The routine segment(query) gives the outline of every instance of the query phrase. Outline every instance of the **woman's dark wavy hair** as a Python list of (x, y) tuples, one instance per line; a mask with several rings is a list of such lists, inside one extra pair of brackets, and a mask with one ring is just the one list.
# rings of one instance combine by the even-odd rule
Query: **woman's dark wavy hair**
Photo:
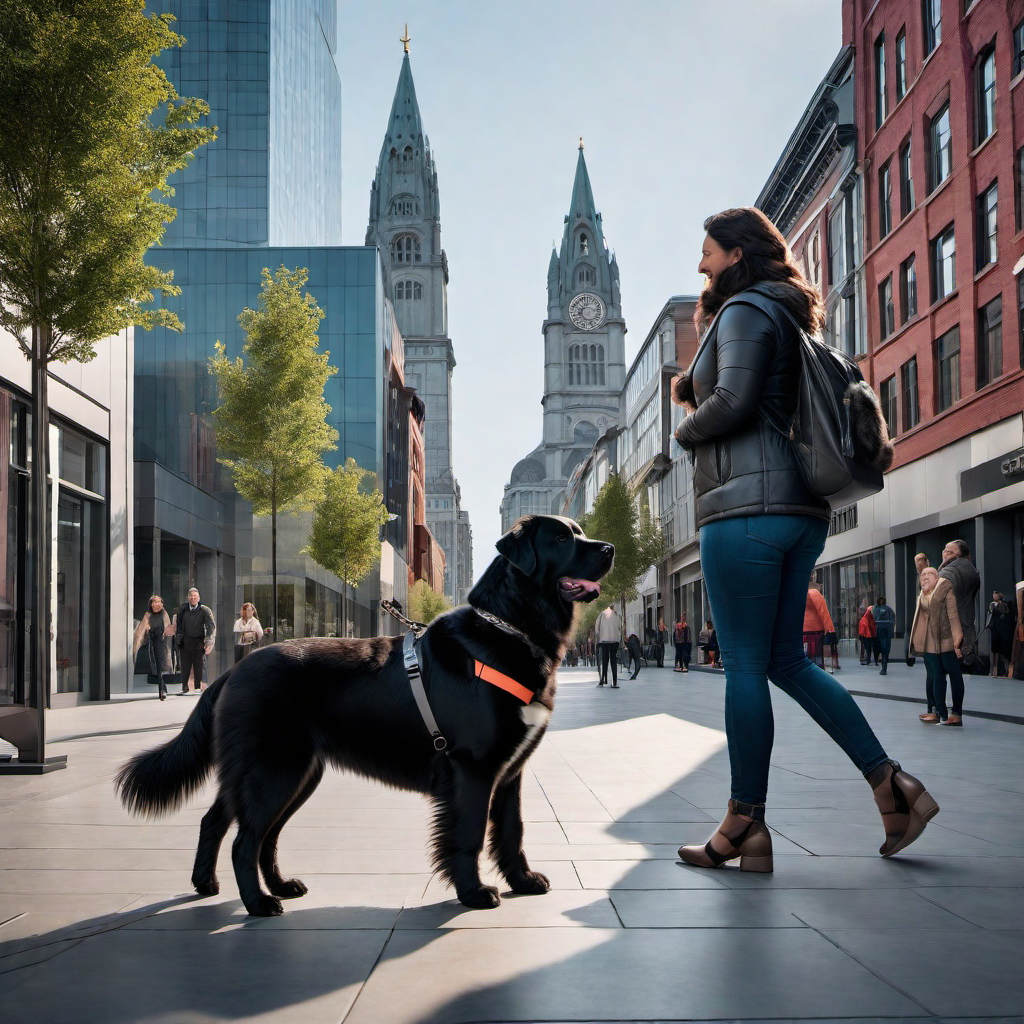
[(699, 330), (703, 331), (728, 299), (739, 292), (758, 284), (772, 283), (783, 286), (779, 291), (779, 298), (805, 330), (813, 334), (824, 328), (825, 318), (820, 294), (804, 277), (783, 235), (761, 210), (751, 207), (729, 209), (708, 217), (704, 224), (705, 231), (725, 250), (742, 249), (742, 256), (739, 262), (723, 271), (700, 296), (695, 318)]

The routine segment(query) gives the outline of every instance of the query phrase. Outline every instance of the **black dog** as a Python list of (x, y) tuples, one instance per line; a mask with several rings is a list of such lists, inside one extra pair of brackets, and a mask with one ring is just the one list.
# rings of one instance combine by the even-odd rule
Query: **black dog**
[[(419, 649), (428, 701), (449, 747), (438, 752), (417, 708), (403, 661), (402, 638), (296, 640), (257, 650), (215, 681), (203, 694), (181, 733), (175, 739), (124, 764), (116, 779), (123, 803), (134, 812), (154, 816), (174, 809), (199, 788), (215, 764), (219, 778), (218, 797), (202, 821), (192, 883), (203, 896), (219, 892), (215, 869), (220, 844), (232, 820), (238, 824), (231, 857), (241, 898), (250, 915), (270, 916), (282, 913), (280, 898), (301, 897), (307, 890), (300, 880), (283, 878), (276, 861), (278, 838), (284, 825), (314, 792), (328, 763), (404, 789), (428, 793), (435, 802), (432, 850), (434, 863), (467, 907), (492, 908), (500, 903), (496, 888), (481, 883), (478, 862), (490, 822), (490, 851), (513, 892), (546, 893), (549, 880), (529, 868), (522, 846), (521, 770), (543, 735), (553, 705), (556, 672), (572, 631), (575, 602), (595, 599), (614, 559), (613, 545), (586, 539), (577, 523), (558, 516), (523, 517), (496, 545), (501, 552), (469, 594), (468, 603), (436, 619), (421, 637)], [(259, 869), (272, 895), (260, 890)]]

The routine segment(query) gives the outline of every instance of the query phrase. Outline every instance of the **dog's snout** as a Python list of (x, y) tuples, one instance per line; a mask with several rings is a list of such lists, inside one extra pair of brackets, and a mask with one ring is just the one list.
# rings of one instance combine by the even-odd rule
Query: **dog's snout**
[(614, 555), (614, 545), (607, 543), (602, 543), (600, 551), (605, 555), (611, 557)]

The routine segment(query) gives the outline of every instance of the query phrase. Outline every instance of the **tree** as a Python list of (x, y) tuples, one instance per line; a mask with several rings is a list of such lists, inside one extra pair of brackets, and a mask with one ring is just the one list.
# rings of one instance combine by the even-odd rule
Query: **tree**
[(316, 508), (306, 551), (314, 561), (343, 580), (343, 633), (347, 634), (348, 615), (347, 600), (347, 585), (357, 586), (366, 576), (380, 557), (381, 549), (380, 529), (390, 520), (380, 489), (367, 490), (367, 484), (376, 478), (374, 473), (358, 466), (354, 458), (348, 458), (344, 466), (340, 466), (328, 475), (323, 496)]
[(176, 211), (162, 199), (173, 193), (166, 178), (186, 165), (195, 149), (216, 137), (216, 128), (196, 126), (210, 108), (200, 100), (180, 98), (153, 58), (167, 48), (181, 46), (185, 39), (172, 32), (170, 15), (146, 15), (144, 0), (3, 0), (0, 13), (0, 325), (14, 335), (32, 366), (33, 396), (32, 528), (34, 628), (31, 675), (38, 714), (35, 760), (43, 759), (43, 714), (49, 690), (49, 633), (48, 414), (47, 369), (50, 362), (89, 361), (95, 356), (95, 343), (130, 326), (182, 328), (174, 313), (150, 306), (156, 294), (177, 295), (170, 273), (145, 265), (142, 257), (161, 237)]
[(218, 341), (215, 355), (210, 358), (210, 371), (216, 379), (219, 404), (213, 413), (220, 462), (231, 469), (236, 491), (253, 506), (254, 515), (271, 517), (272, 623), (277, 640), (277, 518), (280, 513), (312, 510), (323, 494), (327, 472), (321, 456), (336, 448), (337, 432), (325, 422), (330, 409), (324, 398), (324, 386), (334, 370), (329, 364), (329, 352), (318, 353), (318, 327), (324, 315), (310, 294), (300, 292), (309, 277), (306, 269), (289, 270), (282, 265), (273, 276), (267, 268), (262, 269), (262, 287), (256, 310), (245, 308), (237, 318), (247, 337), (242, 356), (229, 361), (224, 344)]
[(424, 580), (417, 580), (409, 590), (408, 599), (408, 617), (417, 622), (429, 623), (439, 615), (449, 610), (453, 605), (441, 594), (437, 592)]
[(664, 557), (664, 541), (659, 524), (651, 517), (647, 501), (630, 490), (618, 475), (611, 475), (597, 496), (593, 509), (580, 523), (589, 538), (611, 542), (615, 547), (615, 560), (613, 570), (601, 580), (603, 608), (617, 599), (620, 603), (623, 626), (626, 620), (625, 609), (626, 601), (636, 599), (638, 585), (650, 568)]

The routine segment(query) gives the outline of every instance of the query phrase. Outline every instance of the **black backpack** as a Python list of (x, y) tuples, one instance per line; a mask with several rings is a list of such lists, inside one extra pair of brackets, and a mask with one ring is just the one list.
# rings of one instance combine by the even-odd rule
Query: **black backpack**
[(832, 508), (839, 508), (881, 491), (884, 485), (883, 474), (893, 462), (893, 449), (878, 399), (855, 362), (804, 330), (783, 303), (755, 288), (728, 300), (746, 302), (769, 314), (780, 328), (777, 312), (782, 311), (799, 333), (801, 354), (801, 370), (795, 416), (790, 430), (784, 429), (765, 415), (766, 421), (791, 441), (804, 482), (810, 492), (827, 501)]

